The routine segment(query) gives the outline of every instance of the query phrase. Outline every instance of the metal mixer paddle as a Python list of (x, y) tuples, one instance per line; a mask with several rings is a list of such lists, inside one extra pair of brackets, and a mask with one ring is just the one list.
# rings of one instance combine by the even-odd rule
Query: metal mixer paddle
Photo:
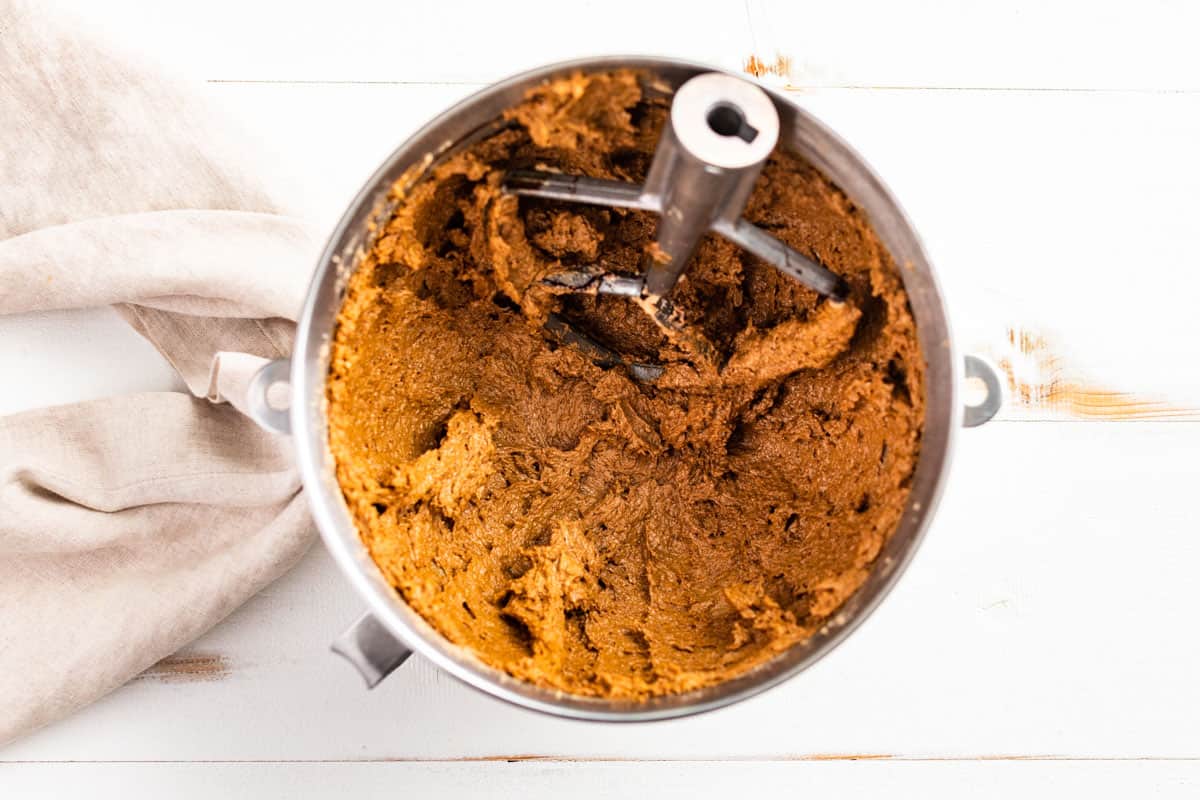
[[(656, 244), (640, 277), (616, 275), (597, 268), (559, 272), (545, 277), (541, 283), (571, 292), (620, 295), (636, 299), (666, 330), (680, 332), (682, 323), (666, 297), (675, 286), (705, 233), (713, 231), (826, 297), (841, 301), (848, 291), (844, 280), (741, 217), (756, 180), (779, 138), (779, 115), (767, 94), (753, 83), (722, 73), (706, 73), (690, 79), (677, 90), (643, 185), (620, 181), (526, 170), (508, 172), (502, 188), (512, 194), (607, 206), (654, 211), (660, 215)], [(552, 317), (546, 327), (599, 360), (625, 364), (638, 380), (652, 380), (662, 374), (661, 366), (629, 363), (576, 330), (559, 317)]]

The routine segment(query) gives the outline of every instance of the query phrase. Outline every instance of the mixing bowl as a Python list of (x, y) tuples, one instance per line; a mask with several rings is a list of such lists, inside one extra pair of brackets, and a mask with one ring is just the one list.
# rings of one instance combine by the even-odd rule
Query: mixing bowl
[[(864, 211), (897, 265), (907, 292), (927, 369), (924, 432), (907, 508), (865, 582), (813, 636), (757, 667), (730, 680), (685, 693), (636, 701), (577, 696), (523, 682), (483, 663), (468, 650), (448, 641), (403, 601), (370, 558), (344, 502), (328, 445), (325, 392), (331, 340), (348, 279), (371, 242), (373, 222), (386, 220), (392, 209), (389, 192), (398, 181), (414, 185), (439, 160), (495, 131), (503, 111), (521, 101), (529, 88), (568, 74), (625, 68), (644, 72), (649, 90), (669, 95), (690, 77), (717, 69), (672, 59), (640, 57), (602, 57), (555, 64), (514, 76), (465, 99), (426, 125), (391, 154), (351, 203), (321, 255), (299, 320), (292, 358), (269, 363), (256, 375), (247, 404), (262, 427), (291, 437), (306, 496), (326, 547), (369, 611), (332, 645), (358, 668), (371, 687), (415, 653), (473, 687), (517, 705), (557, 715), (591, 720), (644, 721), (697, 713), (733, 703), (795, 676), (834, 648), (868, 616), (898, 580), (933, 517), (948, 471), (957, 427), (986, 423), (1001, 405), (1002, 389), (995, 371), (980, 358), (958, 359), (937, 281), (917, 235), (894, 198), (864, 160), (831, 131), (781, 93), (766, 88), (780, 116), (780, 143), (812, 163)], [(960, 406), (960, 383), (966, 378), (980, 378), (986, 391), (981, 404)], [(268, 402), (268, 389), (279, 383), (290, 384), (290, 404), (285, 411)]]

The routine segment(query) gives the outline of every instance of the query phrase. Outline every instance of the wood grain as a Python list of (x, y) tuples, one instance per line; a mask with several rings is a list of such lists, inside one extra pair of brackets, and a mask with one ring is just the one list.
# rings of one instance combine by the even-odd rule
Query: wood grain
[(870, 619), (831, 655), (792, 681), (735, 707), (694, 718), (635, 727), (574, 723), (516, 709), (469, 689), (415, 656), (373, 691), (365, 691), (358, 675), (327, 649), (329, 641), (362, 610), (359, 601), (324, 551), (317, 547), (295, 570), (196, 643), (193, 650), (229, 656), (232, 674), (223, 681), (192, 683), (135, 682), (81, 713), (0, 751), (0, 760), (251, 760), (484, 758), (531, 754), (545, 757), (627, 759), (804, 758), (826, 754), (888, 754), (898, 759), (1006, 757), (1109, 758), (1200, 758), (1200, 687), (1194, 679), (1200, 643), (1181, 632), (1178, 610), (1200, 605), (1200, 588), (1191, 575), (1200, 558), (1194, 511), (1184, 499), (1194, 492), (1200, 425), (1188, 422), (1058, 423), (1001, 422), (962, 433), (948, 490), (921, 550), (897, 587)]
[(1165, 398), (1139, 394), (1091, 384), (1085, 376), (1079, 374), (1047, 336), (1025, 328), (1010, 327), (1001, 349), (991, 354), (1008, 382), (1010, 414), (1021, 411), (1090, 420), (1124, 421), (1147, 420), (1200, 420), (1200, 409), (1173, 404)]
[(139, 675), (133, 680), (153, 680), (167, 683), (206, 682), (218, 681), (227, 678), (231, 673), (230, 661), (226, 656), (216, 653), (189, 651), (175, 654), (162, 660)]
[(687, 3), (608, 0), (552, 10), (534, 1), (515, 6), (466, 0), (460, 16), (438, 4), (407, 3), (390, 5), (373, 0), (348, 0), (299, 8), (282, 0), (211, 0), (201, 5), (174, 4), (149, 11), (137, 0), (111, 0), (102, 4), (52, 0), (96, 30), (201, 78), (227, 80), (485, 83), (539, 64), (597, 53), (651, 53), (683, 57), (737, 70), (751, 53), (769, 65), (781, 54), (791, 62), (784, 82), (804, 88), (938, 88), (1124, 90), (1175, 92), (1200, 91), (1193, 32), (1200, 28), (1200, 6), (1186, 0), (1131, 4), (1092, 3), (1085, 7), (1075, 0), (1015, 0), (1010, 2), (919, 0), (894, 4), (879, 0), (691, 0)]
[[(787, 66), (764, 73), (783, 84), (803, 88), (947, 88), (1196, 91), (1200, 85), (1190, 33), (1200, 22), (1200, 9), (1184, 0), (1125, 6), (1118, 4), (1091, 4), (1086, 14), (1071, 0), (995, 3), (973, 0), (951, 3), (928, 0), (892, 4), (867, 0), (833, 3), (808, 0), (746, 0), (746, 13), (754, 55), (761, 64)], [(1135, 60), (1114, 55), (1129, 50), (1138, 52)]]
[(0, 778), (14, 795), (21, 798), (100, 797), (170, 797), (182, 800), (209, 800), (213, 798), (316, 797), (393, 798), (397, 796), (468, 798), (524, 797), (533, 800), (564, 797), (627, 798), (633, 795), (661, 798), (733, 797), (751, 790), (759, 796), (886, 797), (896, 800), (926, 800), (931, 797), (1001, 799), (1023, 796), (1116, 797), (1194, 798), (1200, 787), (1200, 765), (1189, 762), (1008, 762), (968, 763), (828, 762), (602, 763), (521, 762), (510, 764), (413, 763), (107, 764), (0, 765)]

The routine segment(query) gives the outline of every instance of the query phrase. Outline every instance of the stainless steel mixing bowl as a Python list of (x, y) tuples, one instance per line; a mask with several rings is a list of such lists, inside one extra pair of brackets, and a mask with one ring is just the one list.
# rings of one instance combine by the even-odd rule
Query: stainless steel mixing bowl
[[(371, 687), (415, 652), (474, 688), (518, 705), (557, 715), (590, 720), (643, 721), (681, 716), (718, 708), (758, 693), (795, 675), (832, 650), (871, 613), (900, 576), (934, 514), (947, 475), (956, 428), (986, 422), (1001, 405), (1001, 385), (993, 369), (975, 357), (957, 358), (943, 300), (921, 242), (898, 204), (867, 164), (841, 139), (783, 95), (767, 88), (781, 118), (780, 142), (815, 165), (862, 209), (898, 265), (911, 305), (927, 370), (925, 433), (906, 511), (865, 583), (816, 634), (755, 669), (718, 685), (639, 702), (582, 697), (531, 685), (484, 664), (469, 651), (447, 641), (403, 601), (370, 558), (353, 523), (336, 480), (327, 441), (325, 387), (329, 364), (329, 345), (347, 281), (371, 238), (371, 222), (389, 216), (388, 192), (399, 179), (415, 183), (438, 159), (493, 131), (501, 112), (520, 101), (531, 86), (572, 73), (632, 67), (652, 75), (651, 87), (668, 95), (689, 78), (714, 68), (670, 59), (639, 57), (604, 57), (554, 64), (510, 78), (469, 97), (423, 127), (388, 158), (351, 203), (320, 258), (299, 321), (292, 359), (268, 363), (254, 380), (249, 401), (252, 415), (267, 429), (291, 435), (305, 492), (324, 543), (370, 611), (334, 643), (334, 650), (351, 659)], [(966, 377), (980, 378), (988, 391), (982, 404), (964, 409), (959, 402), (959, 383)], [(267, 402), (267, 389), (280, 382), (291, 383), (291, 408), (280, 411)]]

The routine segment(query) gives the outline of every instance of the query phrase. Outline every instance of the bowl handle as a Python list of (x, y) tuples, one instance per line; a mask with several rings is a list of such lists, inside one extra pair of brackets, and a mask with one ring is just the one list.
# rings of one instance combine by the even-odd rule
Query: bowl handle
[(246, 412), (251, 419), (268, 432), (290, 436), (291, 430), (289, 411), (287, 407), (281, 408), (270, 402), (269, 391), (277, 384), (288, 385), (290, 373), (290, 360), (285, 358), (270, 361), (261, 367), (251, 378), (246, 391), (245, 404)]
[(975, 355), (967, 355), (964, 359), (964, 376), (966, 380), (976, 379), (981, 382), (985, 393), (981, 401), (973, 405), (964, 405), (963, 426), (974, 427), (984, 424), (993, 418), (1002, 406), (1004, 393), (1002, 382), (996, 369), (987, 360)]
[(331, 649), (349, 661), (363, 677), (368, 689), (373, 688), (384, 678), (402, 664), (411, 655), (411, 651), (405, 646), (370, 613), (365, 613), (331, 644)]

